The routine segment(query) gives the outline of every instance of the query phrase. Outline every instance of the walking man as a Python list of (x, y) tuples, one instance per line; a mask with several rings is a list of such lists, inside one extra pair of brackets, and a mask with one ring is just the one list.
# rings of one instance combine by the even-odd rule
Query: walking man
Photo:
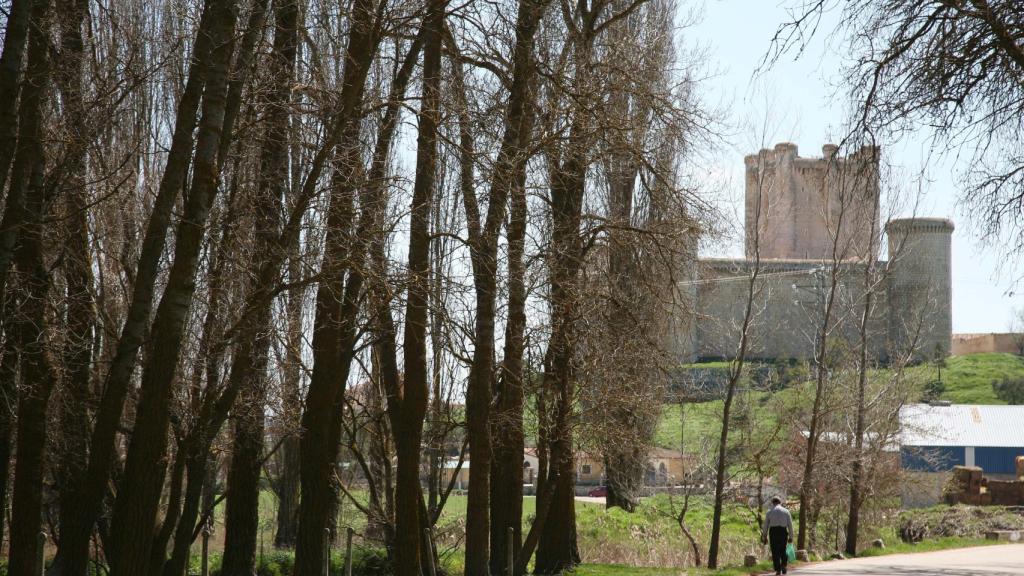
[(793, 531), (792, 516), (788, 509), (782, 506), (782, 500), (776, 496), (771, 499), (772, 507), (767, 513), (762, 531), (762, 544), (770, 544), (770, 547), (775, 575), (786, 574), (788, 561), (787, 549), (787, 543), (791, 543), (793, 538)]

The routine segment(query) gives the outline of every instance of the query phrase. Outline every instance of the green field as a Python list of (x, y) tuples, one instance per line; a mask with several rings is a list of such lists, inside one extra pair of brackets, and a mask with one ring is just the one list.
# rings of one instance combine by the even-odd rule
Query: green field
[[(942, 380), (945, 386), (945, 391), (940, 398), (963, 404), (1006, 404), (1002, 400), (998, 399), (993, 392), (992, 382), (1005, 378), (1024, 379), (1024, 357), (1003, 353), (986, 353), (966, 356), (951, 357), (946, 360), (946, 367), (942, 368)], [(919, 365), (909, 369), (910, 374), (934, 380), (938, 374), (938, 369), (932, 365)]]

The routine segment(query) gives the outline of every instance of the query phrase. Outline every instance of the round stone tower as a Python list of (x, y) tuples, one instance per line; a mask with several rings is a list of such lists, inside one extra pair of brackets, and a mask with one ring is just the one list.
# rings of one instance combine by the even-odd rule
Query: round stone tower
[(897, 355), (913, 345), (917, 359), (933, 359), (937, 354), (948, 355), (950, 351), (952, 327), (951, 292), (951, 237), (955, 227), (950, 220), (941, 218), (910, 218), (890, 221), (886, 226), (889, 261), (888, 296), (890, 344)]

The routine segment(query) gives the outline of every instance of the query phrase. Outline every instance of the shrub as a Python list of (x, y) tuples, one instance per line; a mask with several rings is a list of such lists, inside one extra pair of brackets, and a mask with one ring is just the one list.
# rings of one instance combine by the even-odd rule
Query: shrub
[(1024, 378), (1013, 378), (1006, 377), (992, 382), (993, 391), (998, 398), (1009, 404), (1019, 405), (1024, 403)]
[(938, 400), (945, 393), (946, 389), (945, 385), (942, 380), (929, 380), (924, 386), (923, 395), (923, 399), (926, 401)]

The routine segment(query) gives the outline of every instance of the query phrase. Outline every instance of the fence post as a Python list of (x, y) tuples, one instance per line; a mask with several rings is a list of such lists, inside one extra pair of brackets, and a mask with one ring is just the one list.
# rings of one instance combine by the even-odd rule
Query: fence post
[(322, 571), (322, 576), (329, 576), (330, 558), (330, 529), (325, 527), (323, 539), (324, 559)]
[(201, 576), (209, 576), (209, 566), (208, 562), (209, 542), (211, 531), (209, 520), (205, 524), (202, 533), (202, 543), (201, 566)]
[(353, 562), (352, 549), (354, 530), (349, 526), (347, 530), (346, 545), (345, 576), (352, 576), (352, 568)]
[(514, 556), (515, 552), (514, 547), (514, 528), (510, 526), (507, 531), (507, 576), (514, 576), (515, 567), (514, 566)]
[(37, 561), (40, 572), (39, 571), (40, 576), (45, 576), (45, 546), (47, 539), (47, 535), (45, 531), (40, 531), (38, 534), (37, 549)]

